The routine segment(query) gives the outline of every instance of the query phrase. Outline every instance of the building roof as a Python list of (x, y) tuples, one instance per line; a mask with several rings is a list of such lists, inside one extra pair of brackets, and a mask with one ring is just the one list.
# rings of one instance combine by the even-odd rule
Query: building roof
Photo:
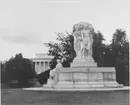
[(36, 53), (35, 56), (37, 58), (53, 58), (53, 56), (49, 55), (46, 53)]
[(53, 56), (49, 55), (46, 53), (36, 53), (35, 56), (36, 57), (31, 59), (34, 60), (50, 60), (54, 58)]

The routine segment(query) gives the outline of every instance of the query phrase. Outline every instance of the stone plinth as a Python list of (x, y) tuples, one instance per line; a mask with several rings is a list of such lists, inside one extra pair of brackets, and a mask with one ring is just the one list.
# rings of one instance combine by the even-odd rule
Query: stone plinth
[(115, 69), (113, 68), (97, 67), (99, 68), (95, 67), (88, 67), (84, 68), (60, 68), (58, 73), (59, 79), (58, 83), (52, 87), (57, 88), (66, 88), (64, 89), (71, 88), (105, 88), (110, 87), (108, 88), (113, 87), (120, 87), (123, 85), (119, 85), (116, 81), (116, 76)]
[(73, 62), (72, 64), (71, 62), (71, 67), (97, 67), (97, 63), (95, 62), (94, 61), (92, 57), (88, 57), (84, 59), (75, 58)]

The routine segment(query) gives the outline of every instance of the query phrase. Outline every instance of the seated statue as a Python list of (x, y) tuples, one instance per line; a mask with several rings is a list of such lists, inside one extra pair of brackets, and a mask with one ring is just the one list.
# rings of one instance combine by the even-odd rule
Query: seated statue
[(59, 78), (58, 73), (59, 75), (58, 71), (60, 67), (61, 69), (63, 67), (59, 59), (58, 58), (56, 67), (52, 70), (50, 72), (50, 76), (48, 80), (47, 84), (52, 86), (52, 87), (58, 83)]

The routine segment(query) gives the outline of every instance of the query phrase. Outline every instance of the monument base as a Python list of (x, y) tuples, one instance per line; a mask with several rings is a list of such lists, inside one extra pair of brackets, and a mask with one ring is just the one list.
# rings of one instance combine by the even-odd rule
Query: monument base
[(48, 87), (48, 88), (50, 87), (60, 89), (70, 89), (77, 88), (75, 89), (95, 88), (112, 88), (123, 87), (123, 85), (118, 84), (116, 81), (116, 75), (115, 70), (114, 68), (98, 67), (87, 67), (83, 68), (60, 68), (58, 74), (58, 80), (57, 84), (50, 85), (50, 84), (45, 85), (42, 87)]
[(82, 58), (75, 58), (73, 61), (73, 63), (71, 63), (71, 67), (97, 67), (97, 63), (95, 62), (94, 61), (92, 57), (88, 57), (86, 58), (82, 59), (84, 58), (80, 59)]

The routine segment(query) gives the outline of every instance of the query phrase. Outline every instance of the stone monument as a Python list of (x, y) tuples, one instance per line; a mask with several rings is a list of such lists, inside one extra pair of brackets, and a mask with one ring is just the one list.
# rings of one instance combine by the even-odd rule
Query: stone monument
[(97, 66), (96, 61), (95, 63), (92, 57), (92, 48), (93, 40), (93, 36), (92, 31), (93, 33), (94, 29), (91, 24), (83, 22), (81, 22), (79, 23), (74, 25), (73, 29), (74, 43), (74, 49), (76, 53), (76, 57), (71, 65), (71, 67), (76, 67), (91, 66)]
[[(79, 23), (74, 25), (73, 31), (74, 41), (74, 49), (76, 53), (76, 57), (71, 65), (71, 67), (69, 68), (62, 68), (61, 64), (59, 62), (57, 65), (55, 69), (51, 71), (54, 72), (49, 74), (51, 75), (56, 74), (56, 78), (54, 78), (54, 82), (52, 79), (53, 82), (50, 82), (52, 87), (56, 89), (80, 89), (99, 88), (108, 88), (112, 87), (113, 88), (122, 87), (123, 85), (118, 84), (116, 81), (116, 77), (115, 68), (113, 67), (97, 67), (97, 65), (94, 61), (92, 57), (92, 48), (93, 38), (92, 33), (94, 30), (91, 24), (83, 22), (81, 22)], [(48, 80), (48, 84), (43, 86), (43, 87), (47, 87), (50, 86), (49, 82)]]

